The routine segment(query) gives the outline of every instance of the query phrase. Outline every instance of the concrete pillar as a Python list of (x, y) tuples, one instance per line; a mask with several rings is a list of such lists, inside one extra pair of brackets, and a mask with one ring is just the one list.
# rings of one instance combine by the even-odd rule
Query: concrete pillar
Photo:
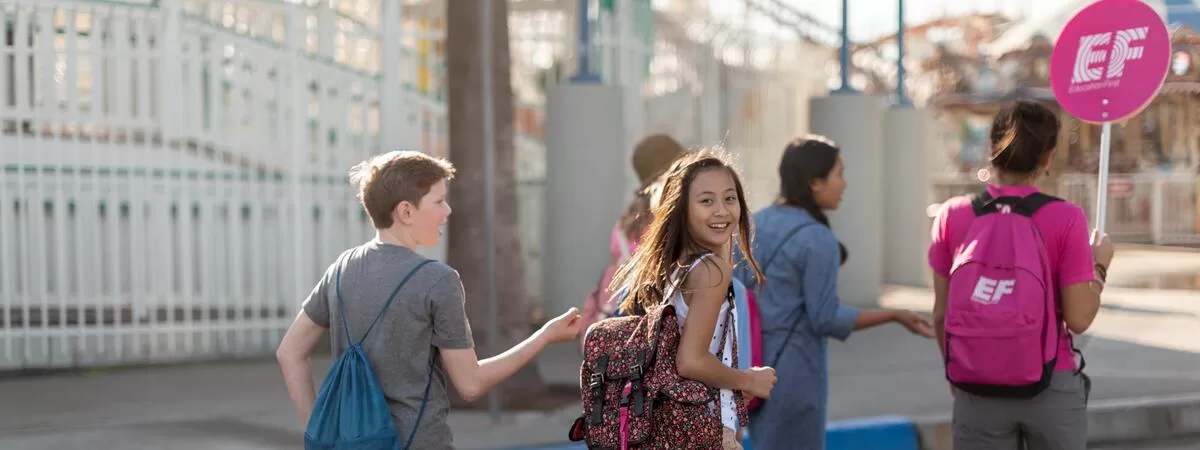
[(839, 209), (829, 213), (831, 225), (838, 238), (847, 248), (850, 257), (839, 273), (838, 293), (844, 303), (860, 306), (873, 306), (878, 304), (882, 279), (883, 241), (883, 124), (884, 101), (881, 97), (852, 93), (834, 93), (829, 96), (813, 99), (811, 108), (812, 132), (823, 135), (835, 141), (840, 147), (848, 185)]
[(703, 89), (700, 95), (700, 121), (702, 125), (698, 131), (699, 140), (698, 144), (706, 146), (722, 142), (724, 128), (723, 124), (722, 95), (720, 88), (722, 81), (723, 70), (720, 60), (710, 57), (701, 57), (705, 54), (700, 51), (695, 51), (696, 58), (702, 60), (703, 74)]
[(884, 201), (884, 223), (888, 225), (883, 229), (884, 257), (883, 279), (884, 283), (912, 286), (929, 286), (929, 272), (926, 259), (930, 238), (930, 221), (925, 210), (932, 201), (929, 172), (927, 168), (927, 154), (933, 146), (933, 119), (929, 110), (897, 107), (887, 110), (884, 115), (884, 171), (883, 184), (885, 188)]
[[(933, 132), (933, 143), (926, 153), (927, 161), (926, 171), (932, 184), (939, 174), (951, 173), (956, 170), (956, 164), (953, 157), (961, 150), (962, 143), (960, 138), (961, 130), (964, 125), (963, 119), (946, 113), (939, 117), (936, 112), (930, 111), (931, 125)], [(942, 201), (946, 198), (935, 198), (934, 201)], [(938, 191), (934, 188), (935, 196)]]
[(608, 235), (623, 208), (627, 184), (625, 173), (628, 164), (624, 119), (624, 91), (620, 87), (596, 84), (561, 84), (550, 89), (547, 102), (546, 144), (545, 229), (543, 247), (543, 297), (545, 311), (558, 313), (572, 306), (580, 306), (588, 292), (593, 289), (608, 261)]

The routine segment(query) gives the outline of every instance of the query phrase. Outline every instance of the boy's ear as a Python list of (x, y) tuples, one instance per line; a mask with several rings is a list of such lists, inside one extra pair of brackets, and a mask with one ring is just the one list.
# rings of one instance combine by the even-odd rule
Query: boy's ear
[(393, 212), (395, 221), (406, 224), (410, 221), (413, 213), (413, 205), (406, 201), (400, 201), (397, 205)]

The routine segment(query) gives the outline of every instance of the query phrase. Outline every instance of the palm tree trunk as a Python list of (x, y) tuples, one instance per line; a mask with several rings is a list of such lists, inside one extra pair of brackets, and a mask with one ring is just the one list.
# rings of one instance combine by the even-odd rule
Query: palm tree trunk
[[(514, 119), (510, 72), (507, 1), (481, 0), (492, 1), (492, 68), (482, 67), (479, 49), (486, 41), (480, 32), (481, 10), (473, 2), (447, 0), (447, 63), (450, 160), (457, 166), (458, 176), (450, 186), (450, 202), (455, 211), (449, 222), (448, 261), (461, 275), (467, 297), (467, 312), (481, 358), (496, 355), (528, 336), (532, 320), (525, 290), (518, 227), (519, 216), (514, 141)], [(495, 189), (495, 224), (498, 318), (500, 343), (487, 343), (487, 300), (485, 288), (484, 210), (483, 193), (488, 189)], [(495, 130), (495, 186), (484, 186), (483, 148), (482, 76), (492, 77)], [(546, 387), (535, 365), (530, 364), (500, 386), (505, 406), (518, 407), (522, 400), (545, 392)]]

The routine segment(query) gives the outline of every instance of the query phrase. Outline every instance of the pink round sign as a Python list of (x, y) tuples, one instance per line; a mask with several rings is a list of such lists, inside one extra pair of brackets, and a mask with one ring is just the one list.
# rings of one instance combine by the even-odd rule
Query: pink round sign
[(1120, 121), (1136, 114), (1151, 102), (1163, 84), (1170, 64), (1171, 46), (1167, 28), (1162, 18), (1150, 7), (1139, 0), (1100, 0), (1079, 11), (1066, 25), (1056, 41), (1050, 64), (1050, 79), (1053, 92), (1058, 102), (1067, 112), (1081, 120), (1092, 123)]

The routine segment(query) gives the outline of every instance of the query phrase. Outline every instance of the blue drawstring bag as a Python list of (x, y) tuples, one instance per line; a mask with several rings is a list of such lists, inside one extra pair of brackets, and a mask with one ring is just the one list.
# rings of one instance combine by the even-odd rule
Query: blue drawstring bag
[(427, 260), (416, 265), (395, 288), (361, 339), (356, 342), (351, 338), (340, 289), (341, 263), (338, 267), (335, 282), (335, 291), (347, 342), (352, 343), (334, 363), (323, 381), (305, 432), (305, 450), (393, 450), (408, 449), (416, 433), (428, 399), (432, 377), (432, 372), (436, 359), (436, 352), (431, 350), (429, 365), (429, 376), (416, 420), (406, 442), (402, 443), (390, 413), (386, 399), (368, 360), (362, 345), (373, 328), (386, 311), (403, 286), (417, 270), (431, 261)]

